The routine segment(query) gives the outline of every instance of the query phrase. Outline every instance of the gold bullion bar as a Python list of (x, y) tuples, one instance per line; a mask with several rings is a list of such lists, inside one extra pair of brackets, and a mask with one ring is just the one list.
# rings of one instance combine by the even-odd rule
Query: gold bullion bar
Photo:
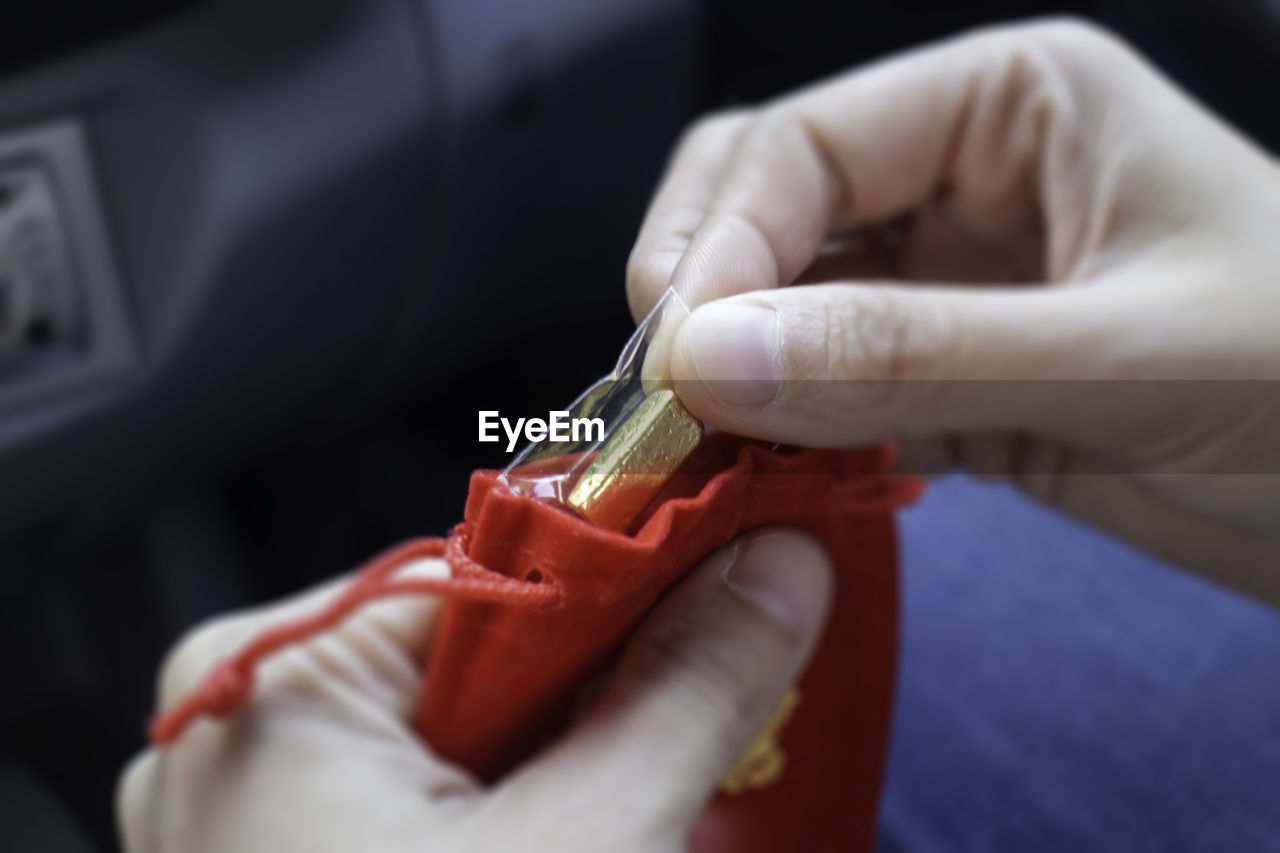
[(569, 505), (596, 526), (624, 532), (701, 441), (703, 425), (683, 407), (671, 389), (660, 389), (646, 396), (606, 442), (572, 490), (568, 499)]

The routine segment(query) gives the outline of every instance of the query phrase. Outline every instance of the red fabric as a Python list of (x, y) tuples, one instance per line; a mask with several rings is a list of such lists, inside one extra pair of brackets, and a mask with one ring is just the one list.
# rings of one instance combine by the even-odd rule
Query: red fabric
[[(450, 596), (431, 648), (418, 729), (437, 753), (493, 781), (568, 726), (585, 686), (605, 672), (627, 636), (658, 598), (704, 555), (756, 526), (783, 524), (806, 528), (825, 542), (839, 568), (836, 598), (829, 627), (799, 685), (799, 703), (776, 739), (786, 760), (779, 777), (766, 787), (716, 797), (691, 842), (697, 853), (728, 851), (851, 851), (871, 849), (893, 687), (897, 628), (896, 536), (891, 509), (914, 496), (918, 483), (889, 475), (890, 453), (885, 449), (773, 451), (721, 434), (705, 440), (691, 469), (715, 473), (677, 475), (664, 491), (664, 498), (634, 536), (598, 529), (559, 508), (512, 494), (491, 470), (474, 473), (463, 519), (447, 542), (411, 543), (376, 560), (328, 611), (267, 633), (216, 670), (194, 694), (153, 724), (153, 739), (168, 743), (201, 712), (225, 716), (246, 700), (258, 659), (340, 620), (362, 602), (387, 595), (426, 592)], [(396, 580), (395, 568), (427, 553), (446, 556), (453, 578)]]

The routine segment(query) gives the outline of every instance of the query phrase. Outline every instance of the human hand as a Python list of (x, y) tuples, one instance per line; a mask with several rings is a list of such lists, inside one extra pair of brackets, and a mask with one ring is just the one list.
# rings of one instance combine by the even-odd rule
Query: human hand
[[(712, 554), (660, 603), (635, 634), (601, 698), (563, 739), (489, 789), (478, 785), (466, 772), (433, 756), (412, 731), (421, 675), (439, 604), (434, 600), (389, 600), (367, 606), (331, 633), (287, 650), (262, 665), (253, 702), (229, 722), (196, 721), (174, 747), (143, 752), (122, 777), (117, 807), (125, 846), (130, 853), (248, 851), (325, 853), (329, 851), (524, 850), (683, 851), (702, 807), (798, 675), (826, 618), (832, 570), (819, 544), (797, 532), (761, 530)], [(337, 591), (331, 586), (281, 605), (218, 620), (181, 643), (163, 668), (160, 685), (162, 707), (188, 692), (212, 665), (266, 627), (317, 609)], [(444, 564), (425, 560), (419, 571), (440, 573)]]
[(628, 268), (628, 293), (637, 318), (671, 285), (694, 310), (654, 356), (668, 366), (682, 401), (710, 425), (747, 436), (811, 446), (849, 445), (893, 436), (903, 445), (905, 465), (928, 472), (959, 462), (979, 473), (1006, 476), (1035, 496), (1210, 576), (1280, 603), (1280, 199), (1280, 170), (1265, 154), (1182, 95), (1121, 43), (1086, 24), (1051, 22), (989, 30), (888, 60), (752, 110), (703, 120), (684, 138), (641, 230)]

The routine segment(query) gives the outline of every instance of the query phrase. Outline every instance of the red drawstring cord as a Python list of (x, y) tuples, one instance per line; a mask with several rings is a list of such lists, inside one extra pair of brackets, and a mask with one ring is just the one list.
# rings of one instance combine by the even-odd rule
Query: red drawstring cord
[[(192, 722), (202, 716), (224, 718), (243, 708), (252, 693), (256, 666), (273, 653), (335, 627), (360, 607), (374, 600), (403, 595), (439, 595), (471, 601), (510, 602), (521, 600), (532, 606), (549, 605), (559, 600), (560, 592), (553, 584), (524, 581), (497, 576), (476, 564), (465, 554), (470, 532), (459, 524), (447, 539), (427, 538), (407, 542), (388, 550), (362, 567), (352, 581), (328, 606), (317, 612), (263, 631), (235, 655), (216, 664), (193, 691), (152, 720), (148, 730), (151, 742), (162, 746), (175, 742)], [(411, 561), (428, 557), (443, 557), (452, 572), (450, 577), (417, 577), (394, 579), (393, 574)]]

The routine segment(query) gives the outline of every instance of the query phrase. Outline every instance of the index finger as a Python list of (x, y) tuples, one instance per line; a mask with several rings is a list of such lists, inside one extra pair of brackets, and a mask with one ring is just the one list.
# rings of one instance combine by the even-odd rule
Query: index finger
[(699, 120), (682, 138), (649, 208), (628, 261), (626, 278), (628, 299), (633, 317), (637, 323), (647, 316), (669, 285), (672, 273), (686, 250), (693, 233), (701, 224), (735, 140), (750, 120), (745, 112), (712, 115)]
[[(706, 181), (708, 170), (673, 169), (659, 192), (634, 249), (628, 285), (633, 310), (640, 314), (661, 294), (654, 277), (638, 273), (669, 262), (672, 247), (684, 246), (667, 280), (691, 308), (726, 295), (789, 285), (804, 271), (830, 234), (894, 218), (939, 195), (948, 196), (948, 212), (977, 237), (995, 238), (1039, 224), (1041, 176), (1070, 173), (1080, 144), (1069, 130), (1080, 122), (1070, 103), (1074, 81), (1064, 81), (1058, 58), (1070, 55), (1072, 69), (1096, 64), (1097, 46), (1111, 41), (1085, 25), (1054, 23), (989, 30), (902, 55), (792, 95), (762, 109), (740, 130), (710, 194), (682, 184)], [(692, 204), (704, 205), (677, 218), (672, 206)], [(695, 218), (701, 219), (691, 235), (676, 232)]]

